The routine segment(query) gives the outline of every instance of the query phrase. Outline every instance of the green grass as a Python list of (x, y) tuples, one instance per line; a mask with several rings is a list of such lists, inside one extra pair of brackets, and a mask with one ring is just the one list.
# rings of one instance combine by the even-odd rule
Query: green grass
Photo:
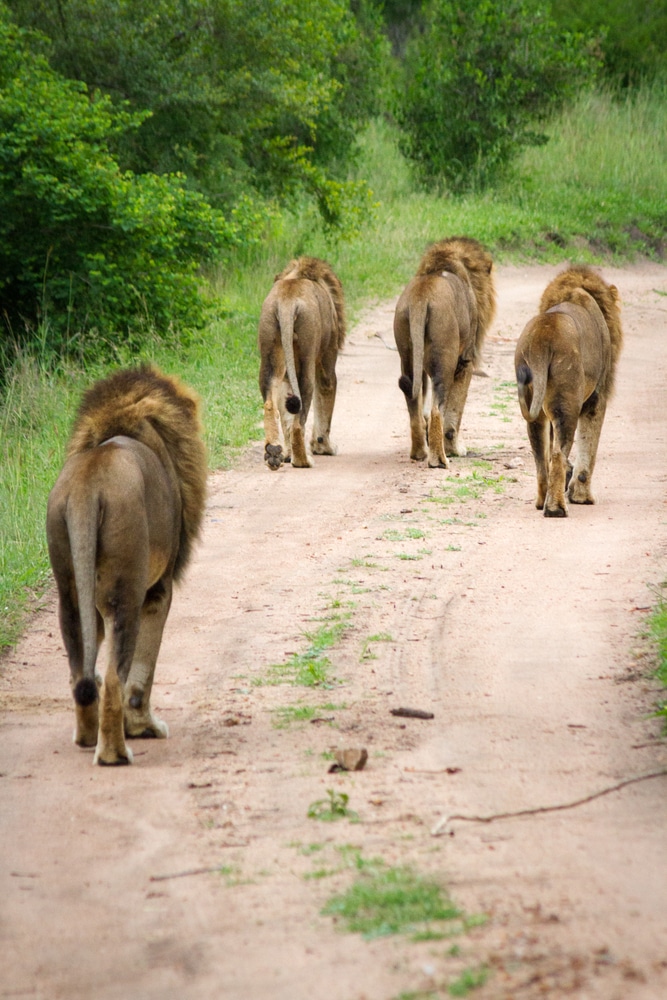
[(433, 492), (428, 495), (425, 501), (446, 506), (459, 502), (465, 502), (471, 499), (477, 499), (489, 490), (499, 494), (503, 492), (505, 487), (505, 479), (502, 475), (498, 476), (488, 476), (474, 469), (470, 475), (447, 479)]
[[(183, 334), (179, 349), (168, 349), (155, 339), (146, 343), (139, 357), (117, 347), (119, 365), (148, 359), (189, 382), (202, 396), (206, 440), (212, 469), (228, 465), (247, 442), (260, 437), (261, 403), (257, 382), (256, 333), (260, 307), (275, 275), (292, 256), (307, 253), (328, 258), (344, 284), (350, 324), (367, 302), (394, 296), (411, 276), (427, 243), (460, 232), (484, 241), (499, 260), (533, 259), (554, 262), (569, 259), (623, 262), (638, 252), (658, 255), (667, 224), (667, 102), (664, 84), (632, 92), (620, 100), (605, 92), (588, 93), (552, 123), (550, 143), (522, 154), (510, 179), (493, 191), (461, 198), (445, 197), (415, 187), (409, 167), (399, 154), (396, 133), (385, 122), (377, 122), (364, 133), (357, 175), (370, 181), (380, 207), (358, 237), (346, 241), (325, 235), (312, 207), (275, 215), (259, 251), (210, 276), (218, 311), (205, 331)], [(9, 372), (0, 407), (0, 649), (10, 646), (18, 639), (26, 614), (44, 590), (49, 577), (44, 528), (45, 501), (62, 463), (69, 427), (83, 388), (106, 371), (36, 363), (18, 357)], [(493, 406), (502, 414), (503, 398), (497, 398)]]
[[(667, 581), (660, 590), (658, 601), (650, 617), (648, 624), (650, 632), (656, 643), (657, 651), (657, 663), (656, 676), (663, 686), (667, 687), (667, 600), (665, 596), (667, 592)], [(657, 714), (663, 717), (667, 729), (667, 697), (659, 703)]]
[(333, 687), (337, 681), (331, 676), (331, 662), (326, 654), (329, 649), (338, 643), (349, 624), (350, 613), (345, 613), (328, 620), (315, 632), (303, 633), (310, 643), (305, 651), (292, 654), (284, 664), (274, 664), (269, 667), (267, 676), (256, 681), (256, 685), (277, 684), (293, 684), (298, 686), (328, 688)]
[(425, 928), (440, 927), (445, 923), (461, 920), (462, 914), (439, 885), (421, 876), (408, 867), (389, 867), (380, 858), (369, 862), (364, 862), (356, 880), (347, 891), (330, 899), (321, 912), (337, 919), (344, 930), (361, 934), (368, 939), (394, 934), (416, 933)]
[(274, 727), (281, 729), (289, 728), (293, 723), (308, 722), (321, 715), (328, 715), (332, 712), (344, 710), (347, 706), (343, 704), (327, 703), (315, 706), (301, 704), (294, 706), (287, 706), (276, 709), (274, 713), (275, 716)]
[(466, 997), (471, 991), (484, 985), (488, 977), (489, 970), (484, 966), (474, 969), (465, 969), (458, 978), (448, 985), (448, 993), (454, 997)]
[(348, 793), (340, 793), (332, 789), (327, 789), (327, 797), (311, 803), (307, 811), (308, 818), (329, 822), (345, 818), (354, 822), (358, 821), (358, 814), (348, 806), (349, 798)]

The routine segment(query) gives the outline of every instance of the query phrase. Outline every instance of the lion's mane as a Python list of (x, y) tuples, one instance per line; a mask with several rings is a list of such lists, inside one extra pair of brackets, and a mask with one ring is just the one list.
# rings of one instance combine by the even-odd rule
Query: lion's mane
[(478, 330), (475, 361), (477, 361), (482, 342), (494, 316), (496, 307), (496, 301), (494, 284), (489, 278), (493, 269), (493, 259), (486, 249), (474, 238), (460, 237), (451, 237), (433, 244), (425, 252), (416, 271), (417, 276), (446, 272), (452, 273), (471, 287), (477, 307), (478, 317)]
[(152, 366), (146, 364), (136, 369), (119, 371), (97, 382), (84, 394), (74, 423), (67, 450), (67, 457), (94, 448), (115, 435), (123, 435), (141, 441), (155, 450), (156, 433), (171, 459), (180, 488), (182, 507), (180, 541), (174, 572), (175, 581), (181, 577), (191, 556), (193, 545), (199, 534), (205, 505), (207, 464), (205, 447), (202, 440), (198, 397), (177, 378), (165, 375)]
[(623, 346), (623, 335), (619, 305), (620, 299), (616, 286), (607, 284), (599, 274), (587, 265), (575, 265), (562, 272), (551, 281), (543, 293), (540, 302), (540, 312), (544, 313), (556, 305), (568, 301), (585, 305), (582, 299), (582, 290), (594, 299), (602, 314), (609, 331), (612, 356), (612, 362), (606, 386), (607, 394), (612, 392), (616, 366)]
[(308, 256), (302, 256), (289, 262), (283, 270), (275, 277), (275, 281), (282, 279), (306, 279), (324, 285), (330, 294), (335, 309), (335, 331), (339, 351), (344, 346), (346, 331), (346, 320), (342, 284), (327, 261)]

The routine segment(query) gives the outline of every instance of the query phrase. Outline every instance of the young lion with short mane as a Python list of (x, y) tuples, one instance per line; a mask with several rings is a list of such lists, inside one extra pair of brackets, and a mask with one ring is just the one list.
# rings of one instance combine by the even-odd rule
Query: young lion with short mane
[[(495, 295), (492, 257), (479, 242), (466, 237), (453, 237), (434, 244), (424, 254), (415, 276), (399, 298), (395, 311), (394, 332), (401, 363), (399, 386), (404, 393), (410, 418), (411, 440), (410, 458), (417, 460), (427, 458), (429, 467), (449, 468), (447, 456), (465, 456), (466, 449), (459, 435), (462, 416), (473, 371), (480, 358), (482, 345), (495, 311)], [(424, 411), (429, 385), (432, 391), (430, 414), (427, 419)]]
[[(305, 429), (311, 402), (314, 406), (314, 424), (311, 442), (312, 454), (333, 455), (337, 452), (329, 437), (337, 389), (336, 362), (345, 340), (345, 315), (342, 285), (327, 262), (314, 257), (302, 257), (292, 261), (277, 277), (262, 306), (259, 324), (258, 341), (260, 356), (259, 384), (264, 404), (265, 460), (270, 470), (276, 471), (287, 461), (297, 468), (307, 468), (313, 465), (306, 452)], [(284, 451), (280, 439), (281, 426), (283, 431)]]
[[(537, 473), (537, 507), (548, 517), (567, 517), (566, 490), (571, 504), (594, 504), (591, 485), (601, 430), (608, 402), (613, 392), (616, 369), (623, 342), (618, 291), (589, 266), (574, 266), (559, 274), (546, 288), (541, 298), (539, 314), (528, 322), (517, 342), (515, 364), (520, 407), (526, 422)], [(568, 459), (577, 432), (577, 456), (574, 468)]]

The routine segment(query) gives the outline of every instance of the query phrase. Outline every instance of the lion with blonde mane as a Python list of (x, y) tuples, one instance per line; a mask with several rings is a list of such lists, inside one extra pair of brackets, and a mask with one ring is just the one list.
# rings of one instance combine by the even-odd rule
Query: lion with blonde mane
[[(410, 458), (417, 460), (427, 458), (429, 467), (449, 468), (447, 456), (465, 456), (466, 449), (459, 435), (462, 416), (473, 371), (480, 359), (482, 344), (495, 312), (495, 295), (492, 257), (479, 242), (466, 237), (453, 237), (434, 244), (424, 254), (416, 274), (398, 299), (394, 319), (394, 333), (401, 363), (399, 386), (405, 396), (410, 420), (411, 438)], [(426, 414), (429, 387), (431, 391), (430, 414)]]
[[(265, 461), (274, 472), (286, 461), (298, 468), (312, 467), (312, 462), (306, 451), (305, 430), (311, 402), (314, 406), (314, 423), (310, 445), (313, 454), (333, 455), (337, 452), (329, 437), (336, 395), (336, 361), (345, 340), (345, 315), (342, 285), (327, 262), (314, 257), (302, 257), (292, 261), (277, 277), (262, 306), (259, 324), (258, 343), (260, 355), (259, 385), (264, 403)], [(285, 451), (281, 443), (281, 427)]]
[[(50, 559), (58, 591), (60, 626), (69, 662), (76, 717), (75, 744), (95, 748), (94, 763), (105, 765), (130, 764), (133, 758), (124, 737), (167, 737), (168, 727), (151, 713), (150, 699), (156, 662), (171, 601), (173, 582), (181, 580), (200, 528), (205, 502), (207, 469), (206, 454), (201, 435), (197, 397), (179, 381), (147, 366), (134, 370), (122, 370), (96, 383), (85, 393), (70, 437), (66, 461), (48, 499), (47, 534)], [(100, 645), (106, 636), (109, 657), (104, 680), (97, 674), (96, 663)]]
[[(571, 504), (594, 504), (591, 483), (605, 411), (614, 387), (616, 369), (623, 342), (618, 291), (589, 266), (574, 266), (559, 274), (547, 287), (542, 296), (538, 315), (528, 322), (518, 341), (515, 354), (515, 365), (520, 407), (526, 422), (537, 473), (537, 507), (548, 517), (567, 517), (566, 490)], [(577, 432), (577, 455), (574, 468), (568, 458)]]

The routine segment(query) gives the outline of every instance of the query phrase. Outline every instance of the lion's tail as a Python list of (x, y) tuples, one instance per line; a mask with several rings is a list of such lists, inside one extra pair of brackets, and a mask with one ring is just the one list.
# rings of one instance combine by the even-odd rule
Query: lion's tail
[(428, 303), (424, 298), (417, 302), (410, 305), (409, 314), (410, 337), (412, 346), (412, 377), (406, 374), (402, 375), (399, 379), (399, 387), (407, 397), (413, 400), (417, 399), (423, 380), (424, 346), (425, 333), (428, 310)]
[(297, 307), (297, 301), (291, 297), (286, 301), (281, 297), (278, 303), (278, 322), (280, 330), (281, 341), (285, 358), (287, 375), (292, 393), (286, 397), (285, 406), (289, 413), (296, 414), (301, 410), (301, 401), (294, 357), (294, 326)]
[(526, 363), (520, 363), (516, 369), (516, 374), (519, 402), (522, 414), (526, 421), (535, 421), (541, 412), (546, 391), (546, 374), (538, 370), (534, 372)]
[(83, 676), (76, 684), (73, 694), (78, 705), (84, 707), (97, 701), (98, 693), (95, 677), (95, 668), (97, 653), (97, 614), (95, 604), (96, 562), (97, 537), (99, 518), (99, 498), (95, 492), (88, 496), (84, 490), (80, 502), (69, 504), (66, 519), (71, 551), (78, 602), (83, 652)]

